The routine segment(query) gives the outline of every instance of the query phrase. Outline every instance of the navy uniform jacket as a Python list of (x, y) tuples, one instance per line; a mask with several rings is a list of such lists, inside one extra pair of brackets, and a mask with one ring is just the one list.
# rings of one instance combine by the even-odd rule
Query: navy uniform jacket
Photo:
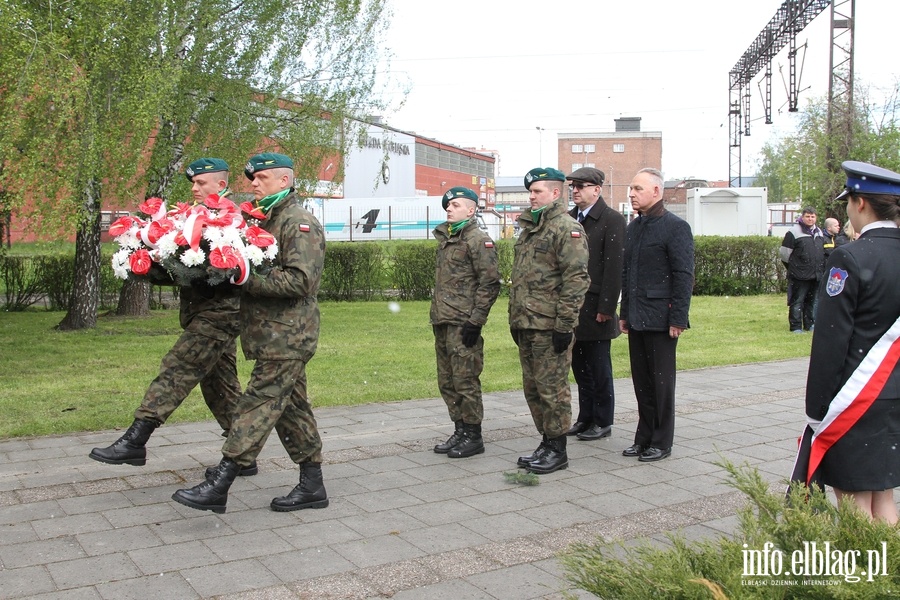
[[(625, 221), (623, 216), (608, 206), (600, 197), (589, 211), (582, 223), (588, 242), (589, 251), (588, 270), (590, 285), (580, 311), (578, 324), (575, 330), (575, 338), (580, 341), (601, 340), (612, 340), (620, 335), (616, 310), (621, 289), (621, 279), (625, 233)], [(609, 315), (611, 319), (603, 323), (596, 322), (597, 313)], [(579, 210), (577, 206), (568, 213), (576, 220)]]
[[(867, 231), (856, 241), (837, 248), (832, 252), (825, 270), (826, 281), (820, 286), (818, 309), (810, 359), (806, 398), (806, 414), (816, 420), (822, 420), (832, 400), (872, 347), (900, 316), (900, 228), (878, 228)], [(900, 369), (896, 369), (879, 396), (883, 398), (900, 398)], [(843, 288), (835, 277), (843, 278)], [(834, 269), (846, 272), (845, 276)]]

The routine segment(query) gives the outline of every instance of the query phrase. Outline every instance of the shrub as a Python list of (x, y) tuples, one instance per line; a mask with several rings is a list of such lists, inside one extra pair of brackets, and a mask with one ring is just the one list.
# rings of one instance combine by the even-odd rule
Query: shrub
[(41, 291), (40, 270), (37, 266), (37, 262), (33, 257), (23, 256), (5, 256), (0, 259), (0, 278), (3, 282), (5, 297), (5, 310), (10, 311), (23, 311), (40, 299)]
[[(731, 485), (748, 497), (749, 504), (739, 512), (739, 531), (733, 536), (690, 543), (681, 536), (670, 536), (671, 547), (654, 546), (650, 540), (626, 547), (622, 542), (572, 545), (561, 558), (568, 580), (578, 587), (601, 597), (622, 600), (643, 600), (647, 598), (684, 599), (801, 598), (896, 598), (900, 585), (900, 537), (897, 526), (870, 522), (851, 502), (835, 508), (820, 489), (808, 490), (801, 483), (791, 490), (790, 501), (786, 504), (783, 493), (772, 493), (758, 471), (747, 466), (738, 468), (726, 462), (719, 465), (728, 471)], [(856, 577), (867, 569), (867, 551), (881, 551), (886, 543), (886, 563), (878, 570), (888, 574), (852, 581), (840, 576), (790, 574), (793, 552), (807, 552), (812, 542), (822, 551), (826, 540), (834, 552), (860, 551), (855, 570)], [(751, 577), (764, 585), (746, 585), (748, 577), (744, 575), (748, 559), (745, 550), (763, 550), (768, 542), (784, 558), (782, 575)]]
[(325, 255), (320, 294), (324, 299), (350, 301), (355, 299), (370, 300), (382, 289), (385, 279), (383, 272), (384, 255), (380, 244), (369, 242), (336, 242), (328, 244)]
[(432, 241), (410, 241), (406, 243), (397, 245), (391, 260), (392, 283), (401, 300), (424, 300), (430, 298), (435, 284), (436, 250), (438, 245)]
[(694, 294), (715, 296), (734, 295), (753, 295), (786, 292), (785, 271), (777, 257), (777, 250), (782, 240), (771, 237), (749, 236), (736, 237), (702, 236), (695, 238), (695, 283)]
[(508, 296), (514, 257), (514, 251), (515, 239), (504, 239), (495, 242), (498, 258), (498, 266), (501, 282), (501, 293)]
[(40, 279), (42, 288), (47, 298), (49, 310), (69, 310), (73, 285), (74, 255), (51, 255), (37, 257), (40, 267)]

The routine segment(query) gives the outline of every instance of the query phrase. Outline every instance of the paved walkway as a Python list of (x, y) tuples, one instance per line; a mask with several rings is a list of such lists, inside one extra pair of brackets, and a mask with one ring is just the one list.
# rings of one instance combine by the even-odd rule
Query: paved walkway
[(802, 401), (807, 363), (806, 359), (679, 372), (676, 435), (672, 458), (647, 464), (620, 455), (631, 442), (638, 415), (630, 380), (616, 380), (617, 416), (612, 438), (591, 442), (569, 441), (570, 469), (541, 477), (540, 485), (529, 487), (506, 483), (502, 473), (515, 470), (515, 458), (534, 449), (538, 441), (521, 391), (485, 395), (486, 454), (455, 461), (430, 450), (452, 431), (441, 399), (434, 399), (316, 410), (325, 445), (324, 477), (331, 503), (327, 509), (279, 513), (269, 511), (270, 499), (296, 484), (297, 471), (275, 438), (270, 440), (260, 457), (260, 475), (236, 480), (224, 515), (192, 510), (169, 499), (173, 491), (200, 481), (203, 467), (217, 463), (222, 440), (214, 422), (164, 426), (151, 437), (146, 467), (102, 465), (86, 457), (93, 446), (106, 446), (122, 433), (113, 431), (0, 442), (0, 598), (126, 599), (166, 598), (291, 599), (297, 598), (492, 599), (560, 599), (567, 588), (555, 555), (573, 541), (654, 536), (677, 530), (692, 539), (733, 532), (742, 497), (724, 483), (717, 452), (735, 462), (755, 465), (774, 483), (788, 476), (803, 418)]

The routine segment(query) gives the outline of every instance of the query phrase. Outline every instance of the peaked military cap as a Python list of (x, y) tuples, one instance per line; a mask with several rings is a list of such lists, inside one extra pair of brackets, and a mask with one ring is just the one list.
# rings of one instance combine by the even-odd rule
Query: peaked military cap
[(841, 165), (846, 174), (847, 178), (845, 189), (836, 199), (842, 199), (851, 194), (864, 195), (868, 194), (875, 195), (881, 194), (890, 195), (900, 195), (900, 174), (871, 164), (857, 161), (845, 161)]
[(255, 172), (276, 168), (286, 168), (293, 169), (293, 163), (292, 159), (285, 155), (276, 153), (263, 153), (251, 157), (245, 166), (244, 171), (247, 178), (252, 180)]
[(459, 186), (451, 188), (443, 195), (442, 202), (442, 207), (446, 210), (451, 200), (455, 198), (464, 198), (472, 201), (477, 204), (479, 199), (476, 193), (468, 188)]
[(549, 168), (535, 168), (531, 170), (525, 175), (524, 182), (526, 189), (530, 189), (530, 185), (535, 181), (543, 180), (546, 181), (550, 180), (555, 181), (565, 182), (566, 178), (565, 174), (557, 169), (548, 167)]
[(590, 184), (598, 185), (602, 186), (604, 182), (605, 176), (603, 172), (593, 167), (583, 167), (576, 170), (565, 178), (568, 180), (579, 181)]
[(229, 166), (224, 160), (217, 158), (200, 158), (190, 163), (185, 170), (185, 175), (188, 180), (192, 182), (195, 175), (202, 173), (225, 172), (229, 172)]

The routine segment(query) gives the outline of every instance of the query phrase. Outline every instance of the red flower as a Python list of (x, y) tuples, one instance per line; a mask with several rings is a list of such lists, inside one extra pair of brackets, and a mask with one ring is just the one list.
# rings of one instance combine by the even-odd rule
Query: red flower
[(217, 194), (211, 194), (205, 199), (204, 203), (209, 209), (220, 210), (235, 211), (237, 208), (233, 202), (225, 197), (221, 197)]
[(108, 231), (111, 236), (116, 237), (125, 233), (134, 225), (142, 226), (143, 222), (135, 217), (131, 216), (125, 216), (118, 219), (111, 224)]
[(163, 200), (160, 198), (154, 197), (146, 200), (140, 204), (138, 208), (141, 213), (151, 216), (155, 215), (159, 211), (163, 204)]
[(233, 247), (228, 246), (212, 249), (209, 254), (209, 261), (211, 266), (220, 269), (228, 269), (236, 267), (240, 262), (240, 258)]
[(135, 275), (144, 275), (148, 273), (152, 261), (149, 252), (145, 249), (138, 249), (129, 258), (131, 270)]
[(171, 231), (175, 228), (174, 223), (168, 219), (159, 219), (161, 220), (151, 222), (148, 232), (147, 238), (151, 244), (156, 244), (162, 236)]
[(189, 246), (189, 242), (187, 240), (184, 236), (182, 231), (179, 231), (174, 238), (174, 242), (179, 246)]
[(267, 247), (275, 243), (275, 236), (258, 226), (250, 226), (244, 230), (244, 237), (253, 245), (259, 247)]
[(266, 219), (266, 215), (263, 212), (261, 208), (254, 206), (252, 202), (243, 202), (240, 206), (241, 210), (246, 213), (252, 218), (262, 220)]
[(171, 216), (184, 215), (190, 212), (192, 206), (190, 203), (179, 202), (174, 209), (170, 210), (167, 215)]

